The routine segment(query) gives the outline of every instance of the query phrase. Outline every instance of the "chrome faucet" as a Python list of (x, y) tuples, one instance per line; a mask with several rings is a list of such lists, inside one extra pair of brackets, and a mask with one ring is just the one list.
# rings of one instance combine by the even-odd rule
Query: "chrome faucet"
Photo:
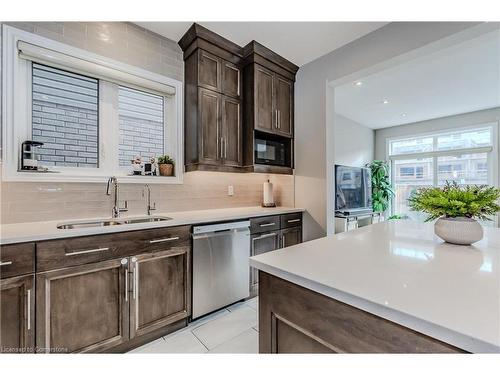
[(125, 207), (121, 208), (120, 206), (119, 208), (119, 190), (117, 178), (113, 176), (114, 177), (110, 177), (107, 183), (107, 187), (106, 192), (107, 195), (111, 195), (110, 188), (112, 184), (114, 192), (114, 196), (113, 200), (114, 204), (112, 210), (112, 218), (117, 218), (119, 217), (121, 212), (125, 212), (128, 211), (128, 204), (126, 200), (125, 203)]
[[(151, 203), (151, 189), (149, 185), (150, 184), (145, 184), (144, 187), (144, 189), (142, 193), (143, 199), (146, 194), (147, 200), (147, 204), (146, 211), (147, 215), (151, 215), (151, 211), (156, 210), (156, 205), (154, 202), (152, 206)], [(144, 193), (146, 192), (147, 194)]]

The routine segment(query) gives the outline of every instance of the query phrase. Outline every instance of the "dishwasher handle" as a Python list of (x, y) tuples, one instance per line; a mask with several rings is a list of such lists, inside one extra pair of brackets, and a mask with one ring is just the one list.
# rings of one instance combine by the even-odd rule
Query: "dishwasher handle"
[(250, 232), (249, 228), (238, 228), (236, 229), (232, 229), (220, 230), (216, 231), (199, 233), (197, 234), (193, 233), (192, 236), (193, 240), (218, 237), (231, 235), (234, 233), (241, 233), (245, 234), (249, 236)]

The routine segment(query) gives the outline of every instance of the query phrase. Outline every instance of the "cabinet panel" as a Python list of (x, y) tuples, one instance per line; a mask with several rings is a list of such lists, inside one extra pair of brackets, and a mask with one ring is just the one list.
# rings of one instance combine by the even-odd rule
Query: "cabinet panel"
[(240, 100), (222, 96), (222, 131), (223, 143), (222, 145), (223, 163), (227, 165), (237, 166), (241, 166), (242, 162), (242, 132), (241, 109)]
[(275, 130), (275, 113), (273, 103), (274, 86), (273, 73), (265, 68), (256, 65), (255, 70), (255, 114), (256, 120), (255, 128), (260, 130), (271, 131)]
[(220, 154), (220, 128), (219, 124), (220, 114), (220, 95), (209, 90), (203, 89), (199, 89), (199, 105), (198, 109), (199, 113), (199, 120), (200, 142), (199, 146), (200, 150), (200, 163), (212, 164), (216, 164), (219, 162)]
[(241, 70), (236, 65), (226, 61), (222, 60), (222, 75), (221, 79), (222, 93), (225, 95), (237, 98), (239, 98), (241, 94)]
[(293, 132), (293, 82), (277, 75), (274, 75), (275, 81), (274, 80), (275, 91), (275, 101), (277, 120), (276, 122), (277, 132), (287, 136), (291, 136)]
[[(251, 236), (251, 256), (255, 256), (261, 254), (278, 249), (279, 247), (279, 231), (270, 232), (254, 235)], [(258, 270), (252, 267), (251, 266), (251, 271), (250, 278), (251, 276), (250, 285), (251, 288), (255, 286), (258, 282)]]
[(219, 91), (220, 87), (220, 78), (221, 72), (220, 59), (216, 56), (209, 53), (203, 50), (199, 50), (198, 79), (198, 85), (212, 90)]
[(280, 228), (280, 215), (275, 215), (273, 216), (268, 216), (253, 218), (250, 219), (250, 230), (252, 234), (277, 230), (281, 229)]
[(37, 346), (49, 352), (97, 352), (105, 350), (129, 340), (128, 258), (119, 259), (39, 274), (37, 276)]
[(0, 280), (0, 352), (5, 353), (22, 353), (34, 351), (35, 305), (34, 276), (29, 274), (28, 276), (16, 277)]
[(131, 259), (132, 269), (131, 283), (132, 283), (130, 331), (131, 338), (143, 335), (189, 316), (190, 304), (190, 279), (189, 275), (190, 259), (190, 253), (189, 248), (180, 248), (157, 253), (140, 255)]
[(280, 242), (280, 247), (282, 248), (298, 244), (302, 242), (302, 226), (297, 226), (299, 227), (288, 228), (290, 229), (284, 229), (280, 231), (281, 239), (280, 237), (281, 244)]

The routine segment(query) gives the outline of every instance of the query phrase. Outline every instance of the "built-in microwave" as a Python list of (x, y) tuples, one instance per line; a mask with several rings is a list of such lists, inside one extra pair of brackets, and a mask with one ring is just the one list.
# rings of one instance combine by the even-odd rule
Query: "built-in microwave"
[(290, 153), (291, 140), (287, 138), (283, 138), (263, 136), (256, 134), (254, 144), (254, 158), (255, 164), (272, 165), (276, 166), (291, 167), (290, 159), (291, 151)]

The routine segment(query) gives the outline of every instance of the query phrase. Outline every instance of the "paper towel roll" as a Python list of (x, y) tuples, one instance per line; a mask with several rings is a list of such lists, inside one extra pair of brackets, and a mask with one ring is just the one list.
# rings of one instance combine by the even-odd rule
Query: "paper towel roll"
[(273, 207), (275, 206), (274, 202), (273, 193), (273, 185), (269, 180), (263, 184), (263, 206), (266, 207)]

